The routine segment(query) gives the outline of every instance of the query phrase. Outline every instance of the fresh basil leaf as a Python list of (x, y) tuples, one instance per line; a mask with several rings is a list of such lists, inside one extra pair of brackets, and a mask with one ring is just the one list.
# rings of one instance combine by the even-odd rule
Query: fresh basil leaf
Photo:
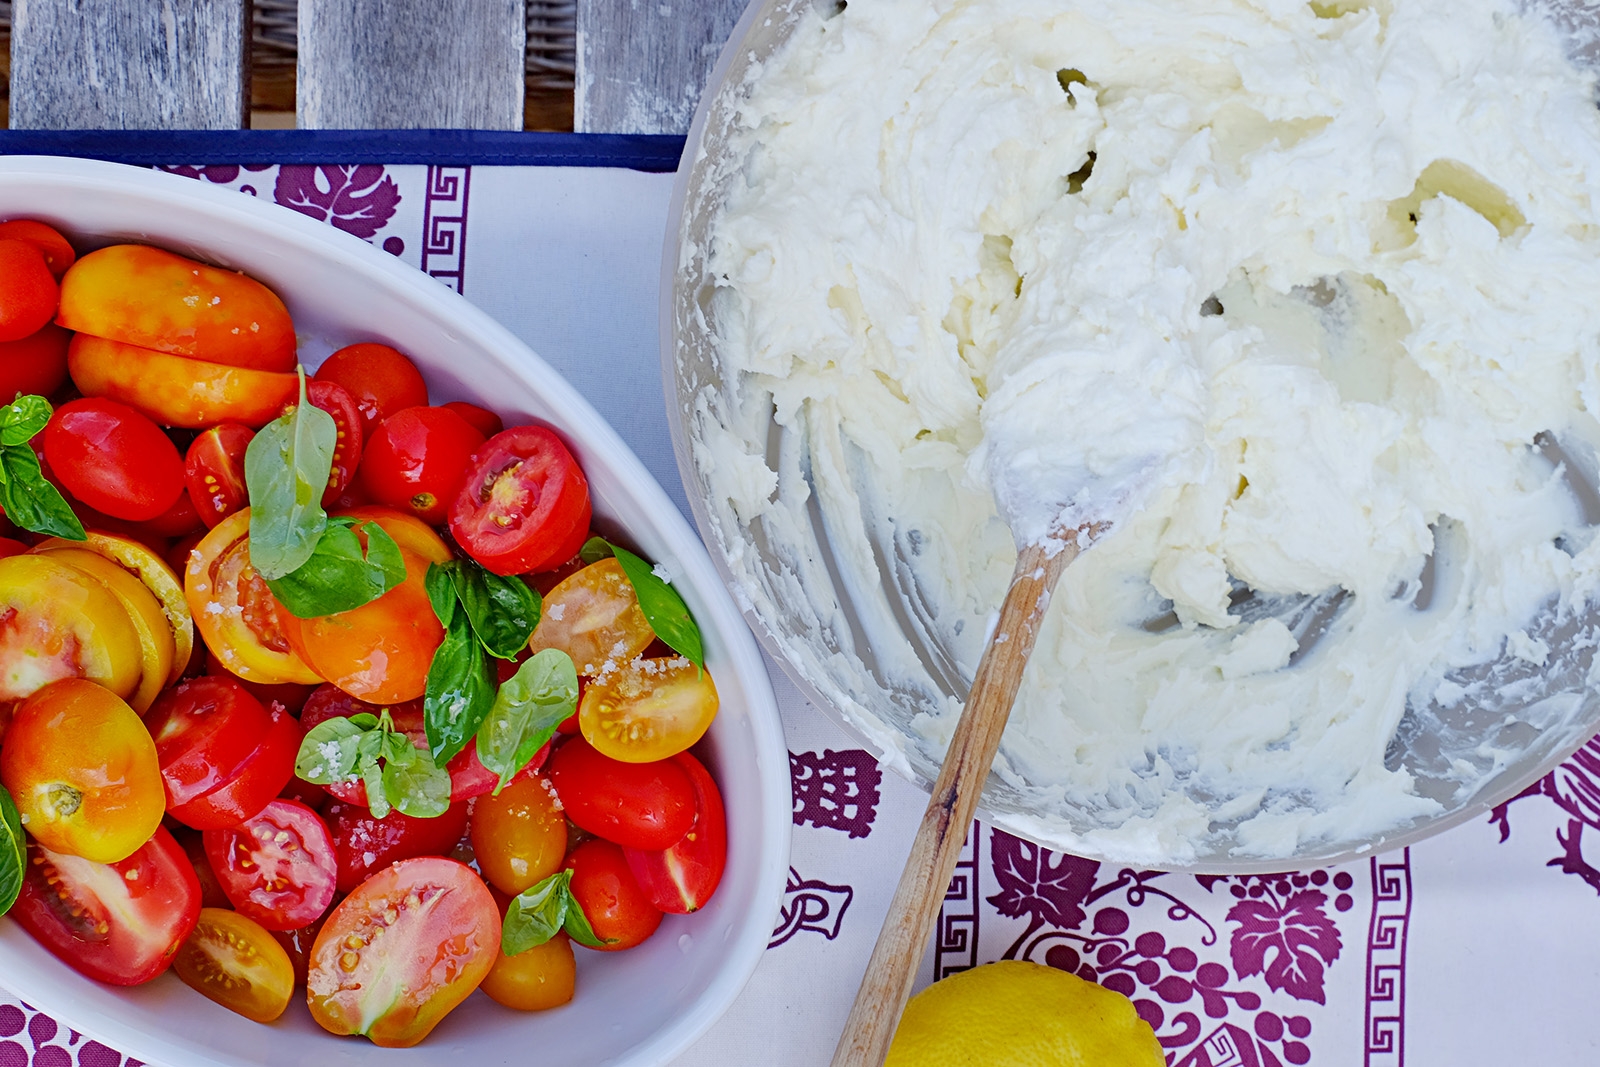
[(449, 773), (435, 764), (425, 753), (411, 746), (410, 741), (402, 735), (398, 735), (415, 758), (400, 760), (390, 758), (382, 771), (383, 792), (389, 804), (408, 816), (419, 818), (431, 818), (444, 814), (449, 807), (452, 785)]
[(526, 766), (576, 708), (579, 688), (577, 672), (569, 654), (557, 649), (543, 649), (521, 664), (516, 673), (500, 685), (491, 709), (478, 730), (476, 742), (478, 757), (485, 767), (499, 776), (495, 794)]
[(569, 887), (568, 891), (569, 903), (564, 916), (563, 927), (570, 937), (575, 941), (590, 948), (601, 949), (610, 944), (614, 943), (615, 939), (601, 939), (595, 932), (590, 922), (575, 897), (571, 896)]
[(453, 578), (453, 574), (461, 561), (453, 560), (445, 563), (431, 562), (425, 576), (425, 588), (435, 615), (443, 627), (450, 627), (456, 611), (457, 600)]
[(245, 474), (250, 503), (250, 561), (258, 573), (267, 580), (281, 578), (295, 571), (310, 558), (328, 522), (320, 501), (329, 481), (337, 440), (337, 427), (333, 416), (309, 403), (303, 368), (299, 368), (300, 382), (299, 401), (291, 411), (263, 427), (250, 442), (245, 453)]
[(543, 879), (514, 898), (508, 908), (502, 927), (502, 952), (509, 957), (546, 943), (563, 928), (570, 894), (571, 871), (564, 869)]
[(368, 809), (375, 818), (381, 819), (388, 815), (391, 809), (384, 779), (384, 767), (377, 759), (367, 758), (362, 760), (357, 769), (365, 790)]
[(435, 653), (428, 672), (424, 701), (424, 722), (431, 756), (441, 767), (463, 749), (476, 733), (495, 700), (494, 672), (464, 612), (453, 612), (442, 643)]
[(314, 618), (351, 610), (373, 601), (402, 582), (405, 577), (405, 564), (398, 547), (390, 535), (374, 522), (364, 525), (367, 542), (365, 553), (354, 527), (354, 519), (330, 519), (310, 557), (290, 574), (266, 581), (275, 597), (297, 618)]
[(12, 403), (0, 408), (0, 446), (9, 447), (26, 444), (45, 427), (53, 411), (52, 406), (44, 397), (36, 395), (18, 396)]
[(362, 740), (370, 730), (355, 722), (353, 718), (334, 717), (317, 724), (303, 738), (296, 758), (295, 771), (297, 776), (312, 784), (325, 785), (347, 781), (357, 776), (357, 768), (360, 761)]
[(541, 601), (540, 595), (518, 577), (495, 575), (471, 560), (460, 560), (452, 573), (454, 589), (461, 606), (466, 612), (475, 634), (489, 654), (501, 659), (512, 659), (525, 648), (539, 620)]
[(57, 489), (44, 478), (38, 458), (30, 445), (0, 446), (0, 506), (15, 525), (34, 532), (79, 541), (86, 541), (86, 533), (81, 523)]
[(580, 560), (586, 565), (594, 563), (613, 555), (612, 547), (604, 538), (596, 536), (588, 539), (581, 548), (579, 555)]
[(26, 866), (25, 844), (19, 814), (11, 797), (4, 787), (0, 785), (0, 916), (8, 911), (19, 895)]
[(642, 611), (657, 636), (669, 646), (703, 670), (704, 660), (702, 637), (684, 601), (675, 589), (655, 573), (653, 566), (627, 549), (612, 545), (612, 550), (634, 588)]

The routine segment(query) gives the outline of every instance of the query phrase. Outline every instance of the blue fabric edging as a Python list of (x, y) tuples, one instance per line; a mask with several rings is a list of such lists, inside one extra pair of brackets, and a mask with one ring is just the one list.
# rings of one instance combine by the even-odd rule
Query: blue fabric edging
[(0, 155), (51, 155), (80, 157), (132, 164), (396, 164), (618, 167), (651, 172), (675, 171), (685, 140), (681, 135), (589, 134), (511, 131), (442, 130), (244, 130), (238, 131), (96, 130), (0, 130)]

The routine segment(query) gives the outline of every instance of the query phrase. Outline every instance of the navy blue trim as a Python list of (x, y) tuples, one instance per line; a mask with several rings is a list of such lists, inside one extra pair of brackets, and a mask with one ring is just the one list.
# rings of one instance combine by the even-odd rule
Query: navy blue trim
[(82, 157), (132, 164), (392, 164), (568, 166), (616, 167), (655, 172), (676, 170), (685, 140), (682, 136), (454, 130), (245, 130), (241, 131), (89, 130), (82, 131), (0, 130), (0, 155), (32, 154)]

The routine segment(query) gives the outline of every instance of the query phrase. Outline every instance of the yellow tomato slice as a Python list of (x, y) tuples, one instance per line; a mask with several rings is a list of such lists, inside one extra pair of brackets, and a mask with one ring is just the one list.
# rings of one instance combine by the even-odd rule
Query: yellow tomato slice
[(281, 1016), (292, 998), (295, 983), (293, 966), (286, 951), (270, 933), (246, 916), (222, 908), (202, 908), (196, 926), (181, 946), (171, 966), (181, 980), (216, 1003), (257, 1022), (269, 1023)]
[(609, 557), (581, 569), (560, 582), (544, 597), (540, 620), (530, 640), (530, 649), (556, 648), (570, 655), (579, 673), (590, 677), (608, 673), (631, 661), (650, 645), (655, 635), (639, 605), (633, 586), (617, 560)]
[(691, 747), (707, 730), (719, 707), (719, 698), (710, 674), (683, 657), (639, 658), (587, 684), (579, 708), (579, 725), (584, 738), (600, 753), (623, 762), (647, 763), (665, 759)]
[(139, 635), (125, 608), (101, 582), (47, 554), (26, 554), (0, 559), (0, 702), (24, 699), (43, 686), (65, 678), (85, 678), (98, 683), (125, 700), (137, 690), (144, 669)]
[(168, 683), (175, 652), (172, 630), (158, 600), (143, 583), (114, 563), (97, 553), (83, 549), (64, 548), (48, 550), (51, 557), (75, 567), (101, 582), (124, 607), (138, 635), (141, 650), (142, 676), (138, 687), (127, 701), (141, 716)]

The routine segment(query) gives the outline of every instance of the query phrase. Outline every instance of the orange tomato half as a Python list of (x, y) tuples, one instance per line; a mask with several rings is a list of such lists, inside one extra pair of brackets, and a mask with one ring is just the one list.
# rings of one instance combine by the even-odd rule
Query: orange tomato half
[(585, 739), (599, 752), (623, 762), (650, 763), (676, 755), (696, 743), (707, 730), (718, 710), (719, 698), (710, 673), (682, 657), (663, 658), (637, 658), (586, 685), (578, 710), (579, 726)]
[(110, 398), (129, 405), (163, 425), (200, 429), (231, 420), (257, 429), (281, 415), (284, 406), (295, 401), (299, 392), (296, 375), (212, 363), (80, 333), (74, 337), (68, 351), (68, 369), (73, 381), (85, 396)]
[(199, 919), (173, 960), (172, 968), (181, 980), (214, 1002), (257, 1022), (268, 1023), (278, 1018), (288, 1006), (294, 990), (295, 972), (286, 950), (269, 932), (247, 917), (230, 910), (208, 907), (200, 909)]

